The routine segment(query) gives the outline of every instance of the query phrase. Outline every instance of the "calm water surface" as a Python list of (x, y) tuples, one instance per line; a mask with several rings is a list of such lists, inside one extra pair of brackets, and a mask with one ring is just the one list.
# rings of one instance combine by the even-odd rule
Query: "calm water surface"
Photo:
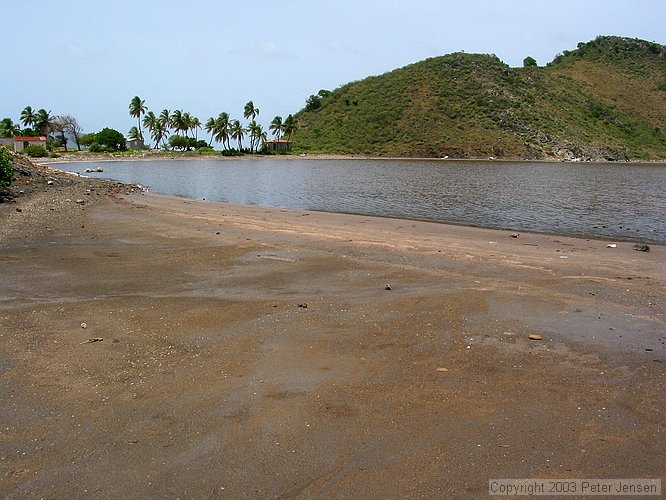
[(342, 160), (262, 158), (233, 160), (175, 160), (94, 162), (59, 164), (57, 168), (83, 174), (86, 168), (103, 167), (104, 173), (87, 175), (140, 184), (157, 193), (216, 201), (277, 207), (429, 220), (485, 227), (666, 244), (666, 165), (479, 162), (396, 160)]

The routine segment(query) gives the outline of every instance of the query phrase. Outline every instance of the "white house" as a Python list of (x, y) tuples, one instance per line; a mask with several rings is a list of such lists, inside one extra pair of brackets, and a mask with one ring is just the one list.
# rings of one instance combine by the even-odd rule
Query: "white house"
[(23, 152), (24, 148), (32, 145), (36, 145), (46, 147), (47, 139), (45, 136), (30, 137), (28, 136), (14, 136), (13, 139), (13, 144), (15, 152)]

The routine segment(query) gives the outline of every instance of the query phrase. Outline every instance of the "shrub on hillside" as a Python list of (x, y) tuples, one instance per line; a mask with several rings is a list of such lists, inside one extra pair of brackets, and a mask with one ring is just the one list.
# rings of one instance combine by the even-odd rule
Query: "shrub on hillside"
[(535, 67), (537, 66), (537, 62), (533, 57), (529, 56), (527, 56), (523, 61), (523, 67), (527, 68), (528, 67)]
[(10, 155), (4, 147), (0, 147), (0, 188), (8, 187), (11, 183), (13, 174), (13, 170), (10, 159)]
[(24, 148), (24, 154), (30, 157), (46, 157), (49, 155), (47, 149), (40, 145), (32, 145)]

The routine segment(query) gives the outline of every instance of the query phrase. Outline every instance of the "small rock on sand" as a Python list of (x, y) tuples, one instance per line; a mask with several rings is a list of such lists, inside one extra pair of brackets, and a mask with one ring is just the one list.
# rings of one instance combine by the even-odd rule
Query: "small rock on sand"
[(529, 334), (528, 337), (528, 339), (533, 340), (542, 340), (543, 337), (541, 335), (535, 334)]
[(650, 251), (650, 247), (648, 245), (644, 244), (635, 244), (633, 247), (633, 249), (637, 251), (648, 252)]

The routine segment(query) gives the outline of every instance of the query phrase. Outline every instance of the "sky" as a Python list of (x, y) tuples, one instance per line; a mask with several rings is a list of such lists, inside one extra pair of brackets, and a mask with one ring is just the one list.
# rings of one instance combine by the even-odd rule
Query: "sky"
[(0, 118), (9, 117), (18, 123), (21, 110), (28, 105), (75, 117), (86, 132), (96, 132), (107, 126), (126, 134), (136, 121), (128, 115), (129, 101), (137, 94), (156, 115), (163, 109), (180, 109), (198, 117), (202, 123), (223, 111), (243, 121), (243, 107), (251, 99), (261, 112), (257, 120), (266, 128), (275, 115), (284, 117), (301, 109), (309, 95), (428, 58), (455, 52), (492, 53), (511, 66), (520, 66), (528, 54), (544, 65), (562, 51), (575, 49), (578, 42), (591, 40), (600, 35), (621, 35), (666, 44), (666, 0), (405, 0), (190, 0), (186, 1), (160, 0), (0, 0), (3, 75), (0, 81)]

